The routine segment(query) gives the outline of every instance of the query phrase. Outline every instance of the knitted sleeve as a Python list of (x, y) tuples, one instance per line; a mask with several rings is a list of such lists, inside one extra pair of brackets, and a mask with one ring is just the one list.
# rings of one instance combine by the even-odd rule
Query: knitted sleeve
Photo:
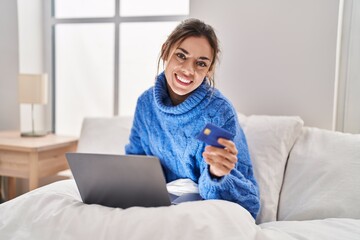
[(223, 128), (232, 131), (235, 129), (236, 134), (234, 140), (239, 153), (237, 154), (238, 161), (234, 169), (227, 175), (220, 178), (214, 178), (210, 175), (209, 168), (204, 159), (201, 162), (201, 175), (199, 179), (199, 191), (201, 196), (205, 199), (222, 199), (237, 203), (249, 211), (255, 219), (260, 209), (260, 203), (258, 186), (254, 177), (252, 166), (245, 136), (239, 124), (238, 125), (236, 115), (226, 122)]
[(133, 123), (130, 134), (129, 138), (129, 142), (125, 147), (125, 152), (126, 154), (137, 155), (146, 155), (145, 150), (143, 147), (141, 140), (142, 139), (141, 137), (143, 133), (144, 135), (146, 131), (143, 131), (144, 124), (143, 124), (141, 120), (142, 116), (141, 115), (142, 111), (141, 109), (140, 98), (137, 103), (137, 104), (134, 116)]

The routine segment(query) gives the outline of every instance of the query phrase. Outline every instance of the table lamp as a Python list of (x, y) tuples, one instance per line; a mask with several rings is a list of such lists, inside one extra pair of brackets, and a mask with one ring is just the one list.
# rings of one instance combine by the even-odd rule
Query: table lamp
[(34, 110), (34, 104), (38, 104), (42, 105), (47, 104), (47, 100), (48, 80), (47, 74), (19, 74), (18, 78), (19, 90), (18, 94), (20, 104), (31, 104), (31, 132), (22, 132), (20, 136), (29, 137), (38, 137), (47, 135), (46, 131), (35, 131)]

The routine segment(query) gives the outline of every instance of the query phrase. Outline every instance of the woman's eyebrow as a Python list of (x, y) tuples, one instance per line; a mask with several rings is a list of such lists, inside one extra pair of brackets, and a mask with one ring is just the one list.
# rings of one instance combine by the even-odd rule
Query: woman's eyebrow
[(189, 54), (189, 52), (188, 51), (184, 49), (179, 47), (178, 49), (185, 53), (185, 54)]
[[(190, 53), (188, 51), (184, 49), (179, 47), (178, 49), (182, 51), (183, 53), (188, 54)], [(210, 61), (211, 60), (207, 57), (203, 56), (198, 58), (202, 60), (206, 60)]]
[(209, 58), (205, 57), (199, 57), (199, 59), (204, 60), (211, 61)]

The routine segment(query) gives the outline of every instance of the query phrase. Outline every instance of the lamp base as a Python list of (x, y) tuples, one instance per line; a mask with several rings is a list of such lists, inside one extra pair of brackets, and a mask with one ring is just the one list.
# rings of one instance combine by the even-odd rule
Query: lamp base
[(25, 132), (21, 133), (21, 137), (42, 137), (47, 135), (49, 133), (45, 131), (38, 131), (36, 132)]

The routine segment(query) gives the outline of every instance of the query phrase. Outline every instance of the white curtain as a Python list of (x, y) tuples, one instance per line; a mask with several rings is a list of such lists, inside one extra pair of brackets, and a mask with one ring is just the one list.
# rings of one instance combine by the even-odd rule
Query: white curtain
[(338, 53), (337, 76), (337, 86), (335, 96), (337, 96), (335, 104), (335, 122), (334, 126), (335, 130), (353, 133), (360, 133), (360, 109), (359, 105), (360, 101), (360, 25), (360, 0), (340, 0), (339, 23)]

